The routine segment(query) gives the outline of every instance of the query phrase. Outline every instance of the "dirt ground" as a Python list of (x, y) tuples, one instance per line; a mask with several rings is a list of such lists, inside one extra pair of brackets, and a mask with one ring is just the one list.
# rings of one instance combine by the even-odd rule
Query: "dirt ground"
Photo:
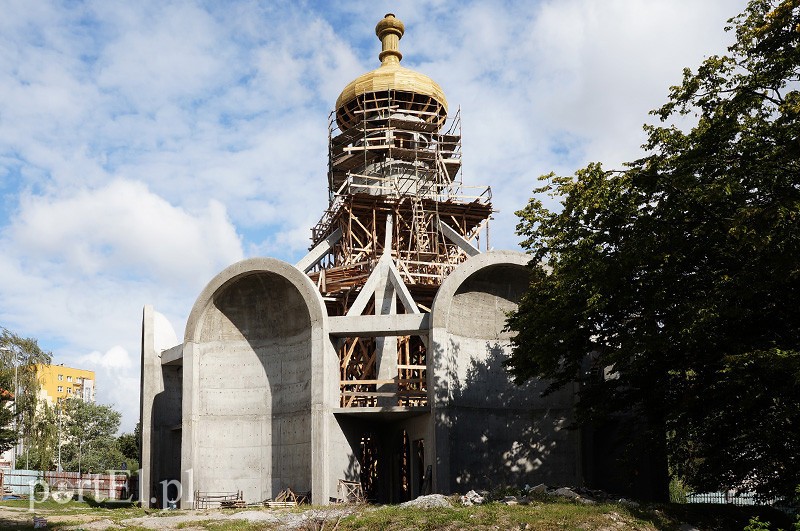
[(335, 507), (323, 509), (311, 509), (300, 512), (277, 510), (251, 510), (229, 513), (211, 510), (181, 511), (177, 512), (165, 511), (156, 511), (144, 516), (112, 520), (102, 515), (95, 515), (82, 513), (66, 514), (43, 510), (37, 510), (34, 514), (23, 508), (0, 507), (0, 529), (32, 529), (34, 515), (47, 518), (47, 530), (68, 530), (73, 529), (96, 530), (123, 529), (127, 527), (151, 529), (192, 529), (189, 523), (210, 521), (219, 522), (239, 520), (270, 525), (283, 529), (294, 529), (307, 527), (312, 523), (335, 522), (353, 511), (350, 507)]

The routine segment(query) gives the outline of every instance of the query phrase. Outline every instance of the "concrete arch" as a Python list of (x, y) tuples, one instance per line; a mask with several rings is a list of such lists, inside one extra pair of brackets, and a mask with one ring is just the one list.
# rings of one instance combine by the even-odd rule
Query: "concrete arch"
[(253, 502), (273, 497), (288, 486), (297, 492), (313, 490), (314, 467), (319, 459), (313, 449), (324, 443), (324, 434), (314, 427), (319, 424), (319, 406), (325, 403), (324, 390), (328, 379), (319, 368), (325, 361), (326, 314), (321, 296), (308, 277), (292, 265), (272, 258), (253, 258), (230, 266), (212, 279), (197, 299), (187, 322), (184, 350), (184, 371), (190, 371), (191, 390), (183, 403), (184, 430), (191, 433), (182, 452), (182, 468), (193, 470), (194, 490), (206, 492), (243, 492), (246, 501)]
[(303, 273), (291, 264), (277, 259), (265, 257), (260, 257), (242, 260), (228, 267), (215, 276), (205, 287), (196, 300), (188, 317), (183, 341), (187, 343), (198, 341), (201, 325), (200, 318), (212, 302), (214, 297), (221, 289), (244, 276), (260, 273), (273, 273), (286, 279), (294, 285), (307, 304), (312, 325), (322, 325), (327, 314), (321, 295), (307, 275)]
[(521, 273), (530, 260), (530, 256), (522, 252), (510, 251), (492, 251), (471, 257), (454, 270), (444, 281), (438, 291), (433, 303), (431, 314), (431, 328), (447, 328), (454, 297), (459, 289), (465, 281), (480, 271), (484, 271), (489, 268), (505, 267), (515, 269)]
[(503, 364), (510, 354), (512, 333), (505, 331), (506, 313), (514, 309), (529, 286), (528, 255), (511, 250), (476, 255), (465, 262), (443, 281), (432, 307), (429, 370), (433, 375), (433, 416), (437, 461), (435, 484), (438, 492), (457, 492), (472, 489), (490, 489), (500, 484), (516, 485), (545, 483), (550, 484), (577, 484), (580, 480), (575, 435), (561, 429), (570, 421), (572, 413), (572, 392), (558, 393), (542, 398), (545, 382), (532, 381), (520, 387), (513, 383)]

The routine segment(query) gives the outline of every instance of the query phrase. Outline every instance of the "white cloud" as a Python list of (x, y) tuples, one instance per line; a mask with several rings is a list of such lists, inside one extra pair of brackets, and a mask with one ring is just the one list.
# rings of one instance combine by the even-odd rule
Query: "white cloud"
[(134, 375), (138, 372), (138, 356), (135, 361), (123, 347), (116, 345), (104, 353), (94, 351), (78, 358), (77, 362), (82, 369), (95, 371), (95, 388), (97, 403), (113, 405), (116, 410), (122, 412), (123, 420), (120, 427), (120, 432), (132, 432), (139, 417), (139, 378)]
[(93, 351), (86, 355), (79, 358), (79, 362), (84, 366), (91, 369), (100, 369), (112, 371), (128, 369), (133, 365), (130, 357), (127, 351), (120, 346), (115, 346), (104, 353)]
[(98, 370), (98, 401), (115, 404), (125, 412), (124, 430), (131, 430), (138, 408), (138, 359), (133, 363), (127, 353), (138, 351), (140, 311), (146, 303), (154, 303), (175, 322), (182, 323), (193, 299), (209, 279), (221, 269), (244, 256), (239, 236), (227, 216), (225, 206), (213, 199), (196, 214), (172, 205), (140, 183), (117, 179), (95, 189), (86, 188), (59, 196), (24, 194), (13, 222), (2, 234), (0, 244), (14, 252), (0, 255), (0, 301), (0, 320), (5, 326), (62, 345), (54, 354), (54, 362)]
[(230, 43), (220, 37), (220, 28), (209, 12), (188, 3), (147, 4), (144, 9), (135, 11), (129, 6), (124, 9), (126, 17), (120, 17), (116, 7), (99, 13), (103, 20), (116, 27), (118, 32), (101, 51), (94, 68), (98, 85), (102, 90), (118, 91), (128, 104), (139, 111), (155, 110), (173, 100), (189, 98), (205, 99), (208, 90), (214, 90), (230, 81), (233, 70), (226, 68), (231, 50)]
[(149, 191), (144, 184), (123, 180), (115, 180), (98, 189), (85, 189), (66, 197), (48, 197), (27, 195), (22, 198), (19, 213), (7, 233), (17, 249), (31, 260), (53, 260), (80, 276), (107, 275), (138, 278), (146, 277), (158, 282), (173, 282), (182, 278), (203, 278), (243, 256), (236, 231), (227, 218), (225, 207), (217, 201), (210, 200), (204, 212), (194, 216)]
[(327, 119), (338, 93), (349, 80), (378, 65), (379, 44), (372, 29), (385, 12), (394, 12), (406, 23), (403, 64), (432, 76), (445, 89), (453, 111), (462, 106), (465, 185), (491, 184), (498, 213), (491, 229), (493, 247), (515, 247), (513, 210), (522, 207), (538, 175), (551, 171), (570, 173), (594, 159), (613, 167), (638, 155), (648, 111), (664, 102), (668, 86), (679, 81), (682, 66), (697, 66), (704, 56), (723, 51), (731, 37), (721, 31), (725, 20), (743, 8), (745, 0), (607, 0), (551, 0), (492, 3), (462, 1), (296, 3), (241, 0), (219, 4), (187, 1), (71, 2), (9, 0), (0, 23), (0, 312), (0, 324), (41, 339), (61, 363), (79, 359), (98, 366), (100, 398), (123, 404), (138, 390), (138, 352), (141, 308), (148, 303), (167, 316), (180, 337), (184, 320), (201, 288), (222, 268), (244, 256), (265, 254), (293, 261), (305, 252), (310, 228), (327, 207)]

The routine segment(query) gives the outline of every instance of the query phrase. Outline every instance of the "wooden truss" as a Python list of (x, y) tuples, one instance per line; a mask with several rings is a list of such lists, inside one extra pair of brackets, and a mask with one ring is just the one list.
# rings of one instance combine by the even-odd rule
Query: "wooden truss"
[[(396, 308), (409, 315), (429, 312), (436, 293), (445, 277), (463, 261), (489, 247), (489, 221), (492, 211), (490, 188), (478, 188), (471, 192), (460, 182), (461, 141), (459, 112), (443, 134), (441, 120), (432, 118), (431, 110), (390, 91), (368, 95), (371, 99), (350, 110), (346, 121), (331, 116), (329, 142), (329, 207), (312, 231), (312, 246), (309, 254), (297, 264), (316, 284), (324, 298), (330, 317), (396, 314)], [(339, 340), (341, 407), (422, 406), (427, 405), (426, 331), (383, 340), (356, 332)], [(379, 367), (391, 367), (389, 373)]]

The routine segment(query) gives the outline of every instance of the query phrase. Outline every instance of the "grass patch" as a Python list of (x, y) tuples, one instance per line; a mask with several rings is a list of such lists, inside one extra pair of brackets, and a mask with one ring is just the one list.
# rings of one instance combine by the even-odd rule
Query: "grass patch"
[(613, 504), (593, 505), (581, 505), (570, 503), (537, 503), (508, 506), (497, 502), (481, 506), (425, 509), (397, 507), (383, 507), (362, 512), (343, 519), (339, 524), (339, 530), (369, 530), (373, 529), (396, 530), (416, 529), (425, 530), (446, 529), (451, 530), (512, 529), (560, 530), (565, 529), (597, 529), (622, 524), (627, 529), (658, 529), (649, 522), (630, 514), (626, 509)]
[(31, 505), (29, 500), (10, 500), (0, 501), (0, 508), (6, 508), (14, 510), (18, 514), (28, 514), (32, 520), (33, 515), (46, 517), (49, 521), (62, 521), (57, 517), (84, 516), (90, 516), (94, 519), (108, 518), (117, 521), (123, 519), (143, 516), (147, 513), (142, 509), (130, 503), (107, 501), (97, 501), (84, 495), (84, 501), (74, 499), (61, 503), (51, 499), (33, 502), (33, 511), (30, 511)]
[[(467, 507), (434, 508), (430, 509), (394, 506), (364, 506), (356, 508), (352, 514), (340, 518), (337, 508), (305, 506), (290, 510), (263, 510), (280, 518), (283, 513), (287, 518), (312, 509), (316, 512), (307, 517), (298, 528), (302, 531), (315, 531), (336, 529), (340, 531), (364, 531), (378, 529), (390, 531), (417, 530), (479, 531), (484, 530), (583, 530), (618, 529), (648, 531), (658, 530), (678, 531), (683, 523), (687, 523), (705, 531), (743, 530), (753, 515), (770, 524), (770, 529), (792, 529), (792, 521), (787, 515), (768, 507), (739, 507), (723, 505), (676, 504), (630, 506), (617, 503), (603, 503), (588, 505), (555, 497), (543, 496), (526, 505), (508, 505), (497, 503)], [(200, 528), (212, 531), (245, 531), (283, 528), (283, 524), (264, 521), (228, 520), (203, 520), (201, 514), (182, 511), (155, 511), (126, 506), (116, 507), (112, 504), (71, 501), (62, 505), (51, 500), (36, 505), (36, 514), (48, 518), (49, 527), (73, 525), (106, 518), (116, 522), (131, 518), (146, 517), (153, 518), (197, 514), (198, 518), (189, 518), (177, 528)], [(31, 529), (33, 513), (27, 513), (27, 500), (0, 502), (0, 508), (11, 508), (18, 518), (13, 528)], [(223, 511), (230, 516), (234, 512)]]
[(692, 505), (675, 504), (631, 507), (615, 503), (590, 505), (555, 499), (537, 501), (527, 505), (507, 505), (495, 503), (480, 506), (425, 509), (390, 506), (367, 509), (342, 519), (337, 529), (355, 531), (378, 529), (397, 531), (409, 529), (430, 530), (439, 529), (454, 530), (528, 529), (544, 531), (570, 529), (592, 530), (597, 529), (624, 529), (648, 531), (653, 530), (678, 531), (683, 523), (688, 523), (703, 530), (718, 531), (742, 530), (752, 516), (757, 515), (764, 521), (772, 522), (771, 529), (791, 529), (791, 519), (784, 514), (768, 507), (742, 507), (711, 505)]

